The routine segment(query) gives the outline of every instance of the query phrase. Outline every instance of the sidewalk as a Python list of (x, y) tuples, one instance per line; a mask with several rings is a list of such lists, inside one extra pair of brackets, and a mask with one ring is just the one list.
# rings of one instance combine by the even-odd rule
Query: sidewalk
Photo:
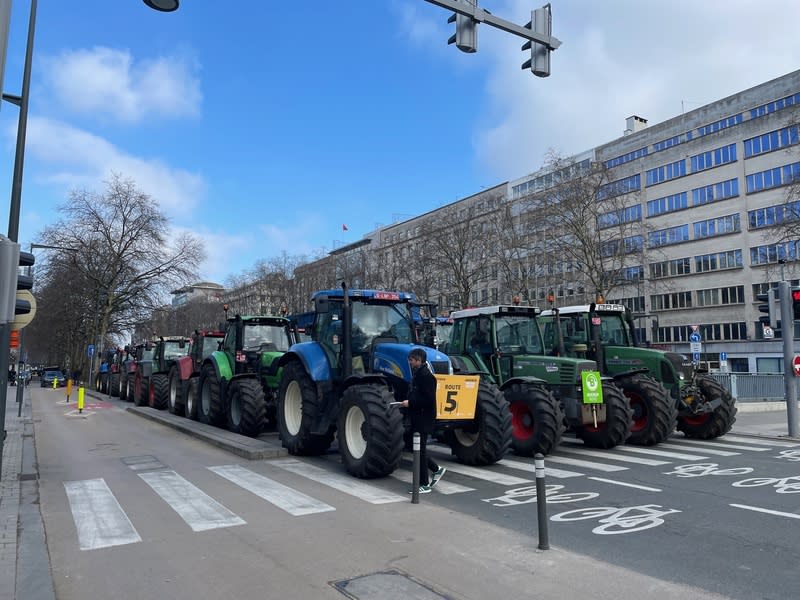
[[(3, 449), (2, 476), (0, 480), (0, 591), (0, 597), (21, 600), (54, 600), (55, 596), (39, 504), (38, 477), (38, 465), (36, 460), (31, 412), (30, 389), (25, 389), (22, 416), (17, 416), (16, 390), (10, 387), (7, 402), (5, 427), (7, 435)], [(783, 403), (740, 403), (736, 422), (730, 434), (786, 439), (788, 433), (787, 412)], [(541, 559), (541, 566), (574, 579), (575, 573), (571, 570), (574, 558), (571, 554), (559, 549), (550, 549), (546, 553), (534, 552), (526, 558)], [(574, 590), (581, 589), (588, 594), (604, 572), (608, 576), (617, 569), (612, 565), (580, 558), (585, 569), (586, 581), (573, 580)], [(141, 416), (163, 420), (164, 424), (179, 427), (187, 433), (192, 434), (186, 427), (187, 421), (164, 412), (140, 409), (151, 414)], [(540, 598), (560, 597), (564, 590), (547, 578), (538, 582)], [(659, 598), (673, 598), (674, 585), (665, 583)], [(468, 516), (450, 515), (467, 529), (471, 527)], [(217, 430), (215, 436), (217, 444), (223, 447), (227, 437)], [(231, 447), (230, 451), (243, 456), (255, 450)], [(623, 582), (639, 577), (634, 573), (618, 574)], [(619, 590), (621, 600), (630, 597), (627, 591)], [(441, 572), (457, 578), (462, 576), (457, 570), (451, 573)], [(653, 585), (655, 581), (642, 576), (642, 581)], [(515, 550), (497, 547), (498, 552)], [(6, 590), (15, 590), (14, 595), (8, 596)], [(596, 590), (598, 597), (608, 597)], [(442, 577), (441, 583), (446, 586), (446, 578)]]

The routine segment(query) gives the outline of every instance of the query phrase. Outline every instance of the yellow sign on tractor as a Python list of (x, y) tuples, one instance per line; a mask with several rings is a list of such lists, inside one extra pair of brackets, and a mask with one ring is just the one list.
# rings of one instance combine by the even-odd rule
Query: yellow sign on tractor
[(437, 382), (436, 398), (437, 420), (474, 419), (480, 378), (476, 375), (440, 375), (435, 375)]

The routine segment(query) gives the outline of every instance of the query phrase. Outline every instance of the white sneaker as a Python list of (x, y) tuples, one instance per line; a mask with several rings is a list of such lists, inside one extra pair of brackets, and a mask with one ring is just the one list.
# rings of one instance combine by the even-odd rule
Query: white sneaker
[(432, 476), (430, 486), (431, 488), (435, 486), (445, 473), (447, 469), (444, 467), (440, 467)]

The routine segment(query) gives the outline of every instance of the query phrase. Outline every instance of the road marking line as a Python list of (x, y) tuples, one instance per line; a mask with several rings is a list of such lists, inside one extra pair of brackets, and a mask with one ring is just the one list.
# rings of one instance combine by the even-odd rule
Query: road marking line
[(408, 497), (395, 494), (365, 483), (349, 475), (344, 475), (330, 472), (324, 469), (293, 459), (279, 459), (268, 462), (270, 464), (325, 485), (352, 496), (356, 497), (373, 504), (381, 504), (397, 502), (408, 502)]
[(636, 446), (622, 445), (614, 447), (613, 452), (623, 452), (656, 456), (661, 456), (667, 458), (672, 458), (682, 460), (701, 460), (706, 459), (709, 457), (697, 455), (673, 452), (662, 450), (663, 444), (659, 444), (656, 448), (648, 448)]
[[(451, 482), (441, 479), (434, 487), (434, 491), (447, 495), (472, 491), (476, 489)], [(413, 482), (413, 474), (411, 470), (403, 468), (396, 471), (390, 476), (405, 483), (410, 484)]]
[[(535, 464), (509, 459), (502, 459), (495, 464), (506, 467), (527, 472), (535, 473)], [(548, 457), (546, 455), (545, 460), (545, 475), (557, 478), (567, 478), (583, 476), (585, 474), (567, 470), (555, 469), (547, 466), (547, 461)]]
[(142, 542), (141, 538), (115, 497), (103, 479), (63, 482), (76, 527), (81, 550), (89, 550), (133, 543)]
[(639, 489), (646, 491), (660, 492), (664, 490), (657, 488), (634, 484), (608, 479), (598, 477), (590, 476), (589, 479), (596, 481), (617, 485)]
[(754, 451), (756, 452), (769, 451), (772, 449), (765, 447), (747, 446), (731, 444), (715, 441), (710, 441), (691, 439), (690, 443), (694, 445), (699, 445), (703, 447), (704, 450), (706, 446), (709, 446), (738, 450)]
[(776, 511), (759, 507), (737, 504), (730, 504), (730, 506), (758, 512), (791, 518), (800, 519), (800, 514), (782, 512), (780, 511)]
[(294, 516), (311, 514), (336, 510), (334, 507), (255, 472), (238, 465), (226, 465), (207, 467), (212, 471)]
[(445, 466), (450, 471), (475, 478), (481, 480), (504, 485), (518, 485), (533, 482), (529, 479), (525, 479), (509, 475), (492, 470), (492, 465), (480, 468), (467, 466), (449, 461), (445, 461), (437, 458), (437, 462), (441, 465)]
[[(663, 448), (684, 450), (686, 449), (702, 451), (704, 453), (719, 456), (738, 456), (742, 453), (728, 451), (704, 448), (695, 448), (690, 445), (668, 443), (664, 442), (661, 442), (658, 447)], [(703, 457), (704, 460), (707, 457)]]
[(246, 522), (174, 471), (163, 470), (137, 474), (190, 526), (193, 531), (200, 531), (246, 524)]
[(579, 448), (570, 448), (562, 450), (571, 454), (576, 454), (580, 456), (586, 456), (639, 464), (651, 466), (658, 466), (670, 464), (670, 461), (665, 461), (649, 459), (644, 458), (619, 455), (615, 453), (616, 449), (611, 449), (604, 451), (594, 450)]
[(756, 445), (764, 445), (774, 447), (779, 447), (794, 448), (800, 446), (800, 444), (790, 442), (767, 440), (756, 440), (751, 437), (739, 436), (727, 434), (724, 437), (725, 440), (731, 440), (735, 442), (739, 442), (750, 443)]
[(554, 455), (549, 455), (546, 460), (560, 464), (564, 464), (572, 466), (592, 469), (601, 471), (610, 472), (629, 470), (628, 467), (598, 463)]

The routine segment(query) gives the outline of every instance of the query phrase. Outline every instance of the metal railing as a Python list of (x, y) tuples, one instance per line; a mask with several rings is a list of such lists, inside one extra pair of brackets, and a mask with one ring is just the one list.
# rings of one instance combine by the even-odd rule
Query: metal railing
[(785, 401), (785, 383), (783, 374), (735, 373), (714, 373), (710, 375), (728, 390), (737, 401), (752, 402), (767, 401)]

